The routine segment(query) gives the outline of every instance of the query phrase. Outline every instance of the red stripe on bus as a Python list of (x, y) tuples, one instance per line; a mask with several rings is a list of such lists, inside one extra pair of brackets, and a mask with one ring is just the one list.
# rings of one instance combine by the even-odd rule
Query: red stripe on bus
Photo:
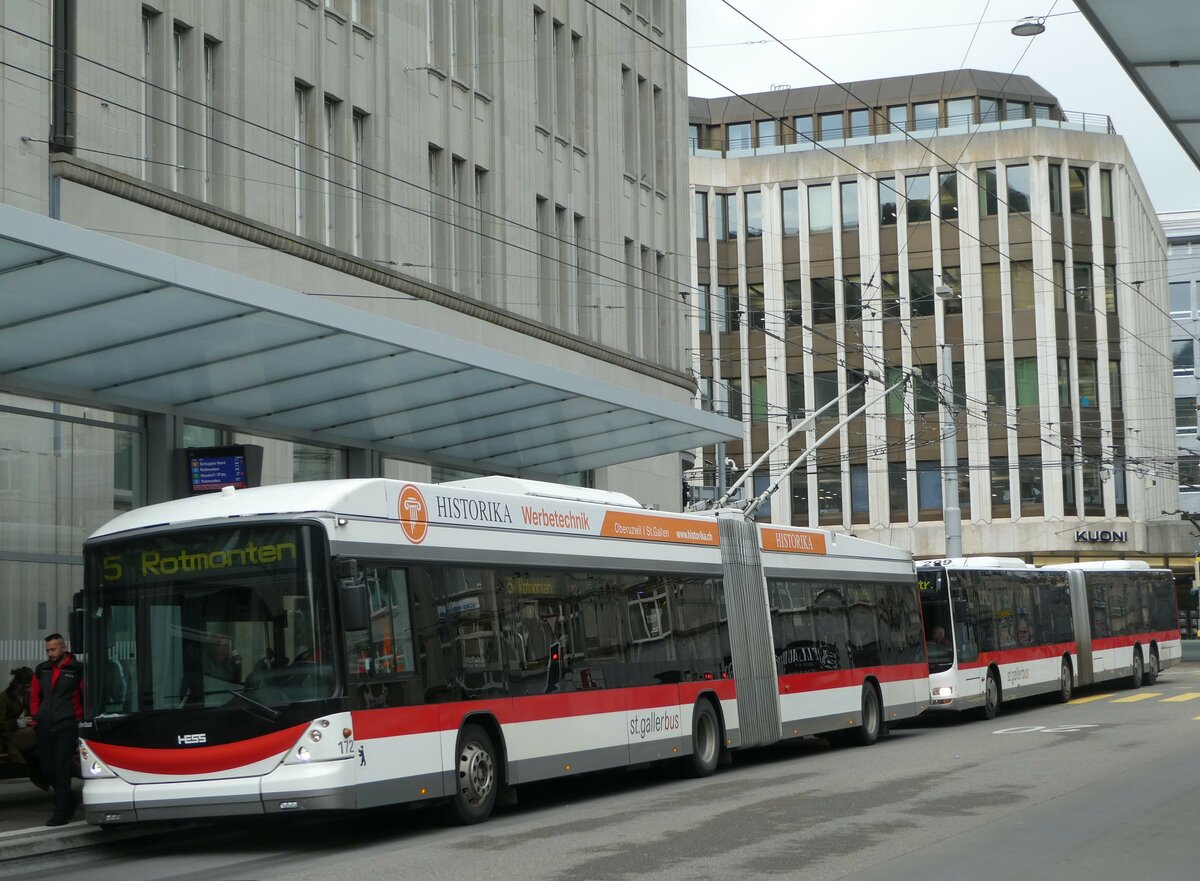
[(1133, 646), (1138, 643), (1162, 642), (1172, 640), (1177, 640), (1182, 637), (1177, 629), (1173, 631), (1149, 632), (1128, 636), (1120, 636), (1099, 638), (1093, 639), (1093, 650), (1102, 650)]
[(736, 698), (736, 682), (730, 678), (687, 682), (674, 685), (618, 689), (599, 689), (568, 693), (395, 708), (354, 711), (352, 715), (355, 739), (364, 740), (395, 736), (457, 730), (470, 714), (492, 714), (501, 725), (648, 709), (694, 702), (701, 693), (712, 692), (720, 701)]
[(151, 748), (131, 747), (86, 741), (88, 748), (104, 763), (118, 769), (161, 775), (187, 775), (219, 772), (254, 764), (287, 751), (298, 740), (307, 725), (298, 725), (287, 729), (258, 737), (222, 745), (172, 748)]
[(972, 661), (959, 663), (959, 669), (973, 669), (987, 667), (992, 663), (1001, 664), (1007, 664), (1049, 659), (1061, 656), (1065, 654), (1077, 654), (1078, 650), (1076, 642), (1038, 646), (1030, 646), (1013, 649), (985, 652), (981, 652), (978, 658)]
[(784, 694), (810, 692), (828, 689), (859, 686), (867, 677), (873, 677), (882, 682), (896, 682), (928, 678), (928, 666), (922, 662), (917, 664), (864, 667), (841, 670), (822, 671), (810, 673), (788, 674), (779, 676), (780, 690)]

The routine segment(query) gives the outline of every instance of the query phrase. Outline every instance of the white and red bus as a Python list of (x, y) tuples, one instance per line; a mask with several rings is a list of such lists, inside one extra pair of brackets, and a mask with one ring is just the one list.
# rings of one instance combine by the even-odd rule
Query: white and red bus
[(1075, 687), (1124, 678), (1133, 688), (1156, 681), (1159, 671), (1180, 662), (1181, 645), (1173, 576), (1169, 570), (1153, 570), (1144, 561), (1107, 561), (1035, 568), (1018, 559), (985, 557), (919, 562), (917, 568), (929, 659), (931, 708), (941, 710), (975, 710), (986, 719), (997, 715), (1003, 701), (1052, 692), (1062, 702), (1069, 701)]
[(676, 758), (695, 774), (707, 776), (730, 751), (817, 733), (872, 743), (891, 722), (923, 711), (930, 695), (914, 566), (906, 552), (826, 531), (758, 526), (734, 510), (705, 515), (658, 514), (619, 494), (505, 478), (480, 478), (435, 486), (376, 479), (315, 482), (217, 493), (141, 508), (118, 517), (88, 539), (82, 609), (89, 678), (81, 748), (86, 818), (102, 826), (174, 818), (349, 809), (440, 800), (458, 822), (478, 822), (520, 783)]

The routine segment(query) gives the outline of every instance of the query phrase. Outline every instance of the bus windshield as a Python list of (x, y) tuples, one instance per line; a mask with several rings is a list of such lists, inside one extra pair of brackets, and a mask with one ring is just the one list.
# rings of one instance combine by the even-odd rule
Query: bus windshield
[(150, 535), (89, 548), (85, 604), (89, 686), (86, 691), (89, 717), (139, 712), (223, 706), (229, 704), (263, 712), (298, 701), (331, 697), (335, 688), (325, 570), (321, 557), (323, 546), (313, 528), (294, 524), (203, 529)]
[(954, 660), (953, 637), (954, 632), (945, 571), (922, 572), (918, 579), (929, 666), (930, 673), (942, 672), (951, 669)]

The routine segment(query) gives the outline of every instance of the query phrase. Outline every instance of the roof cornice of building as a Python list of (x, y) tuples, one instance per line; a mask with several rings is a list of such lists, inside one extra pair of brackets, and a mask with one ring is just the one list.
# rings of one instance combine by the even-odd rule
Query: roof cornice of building
[(978, 95), (990, 96), (1003, 95), (1007, 97), (1057, 105), (1057, 98), (1030, 77), (975, 69), (953, 70), (796, 88), (783, 88), (741, 95), (709, 98), (689, 97), (689, 117), (692, 122), (711, 124), (757, 118), (779, 118), (793, 115), (853, 108), (872, 107)]

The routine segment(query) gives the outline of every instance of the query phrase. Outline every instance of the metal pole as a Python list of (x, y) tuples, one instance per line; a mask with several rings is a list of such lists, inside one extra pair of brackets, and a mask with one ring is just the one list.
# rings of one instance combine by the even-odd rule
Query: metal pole
[(943, 514), (945, 534), (945, 557), (958, 558), (962, 556), (961, 512), (959, 508), (957, 432), (952, 373), (952, 346), (944, 341), (940, 346), (943, 395), (942, 464), (943, 480)]

